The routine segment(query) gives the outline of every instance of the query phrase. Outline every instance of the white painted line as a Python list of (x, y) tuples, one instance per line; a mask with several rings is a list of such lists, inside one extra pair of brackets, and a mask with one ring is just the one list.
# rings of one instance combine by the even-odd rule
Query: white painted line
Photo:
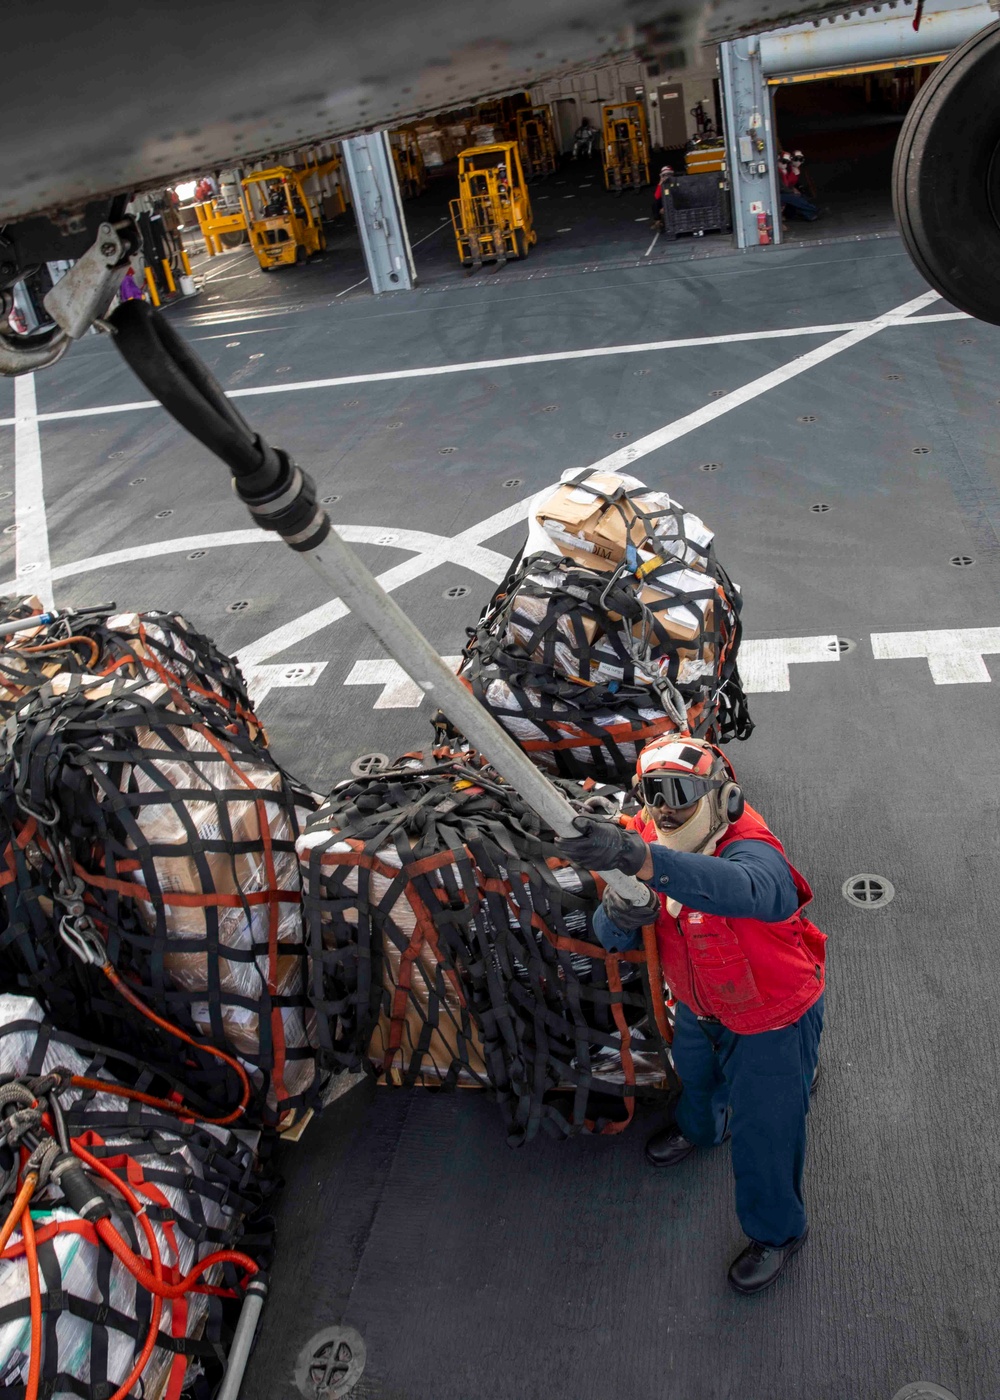
[(338, 293), (336, 295), (335, 299), (340, 297), (352, 290), (365, 284), (369, 279), (367, 275), (364, 278)]
[[(179, 553), (239, 545), (260, 546), (282, 542), (277, 534), (251, 528), (240, 530), (177, 538), (117, 550), (51, 568), (51, 578), (56, 581), (99, 570)], [(386, 545), (418, 553), (448, 554), (452, 541), (447, 537), (425, 532), (374, 526), (340, 525), (335, 527), (343, 538), (351, 543)], [(454, 561), (468, 564), (469, 568), (492, 580), (502, 579), (510, 561), (495, 551), (479, 547), (479, 541), (468, 531), (464, 539), (462, 558)], [(0, 583), (0, 593), (16, 587), (16, 579)], [(501, 527), (492, 531), (499, 534)]]
[[(448, 562), (471, 568), (498, 584), (504, 576), (510, 561), (492, 551), (477, 548), (480, 544), (526, 518), (533, 495), (510, 506), (454, 537), (442, 540), (441, 546), (395, 566), (379, 576), (378, 581), (388, 593)], [(238, 654), (241, 664), (256, 665), (293, 646), (348, 614), (348, 608), (338, 599), (334, 599), (258, 639)], [(353, 541), (354, 536), (349, 526), (337, 531), (347, 540)], [(495, 561), (488, 568), (484, 566), (487, 559)]]
[(438, 227), (415, 242), (410, 245), (411, 249), (419, 246), (437, 233), (441, 232), (444, 227), (446, 227), (450, 220), (444, 220)]
[(741, 406), (865, 340), (938, 298), (937, 292), (928, 292), (870, 321), (856, 326), (845, 334), (748, 383), (740, 388), (665, 426), (591, 464), (591, 470), (619, 472), (637, 460)]
[(633, 221), (638, 222), (646, 223), (649, 221), (647, 216), (641, 216)]
[(256, 707), (274, 688), (293, 688), (314, 686), (329, 663), (323, 662), (289, 663), (278, 665), (261, 665), (246, 668), (244, 672), (250, 698)]
[(572, 231), (572, 227), (567, 227), (563, 228), (556, 229), (558, 233), (566, 233)]
[[(202, 274), (199, 268), (197, 274), (203, 284), (222, 279), (223, 273), (229, 273), (232, 267), (250, 257), (256, 257), (251, 246), (228, 254), (215, 255), (226, 258), (224, 264), (220, 264), (212, 259), (212, 269)], [(242, 272), (239, 276), (244, 276), (247, 274)]]
[(654, 236), (649, 246), (643, 256), (648, 257), (652, 251), (660, 237), (660, 231), (658, 230)]
[[(871, 322), (847, 322), (723, 334), (526, 355), (433, 366), (350, 375), (272, 385), (255, 386), (230, 391), (229, 398), (250, 397), (402, 380), (559, 362), (651, 353), (669, 350), (844, 333), (867, 327)], [(59, 421), (160, 408), (157, 401), (145, 400), (39, 414), (39, 422)], [(925, 317), (914, 316), (886, 322), (882, 329), (916, 326), (938, 321), (968, 319), (966, 313), (957, 312)], [(0, 419), (0, 426), (13, 426), (15, 418)], [(262, 333), (241, 329), (240, 334)]]
[(41, 453), (34, 374), (30, 373), (15, 378), (15, 512), (16, 578), (14, 586), (19, 594), (37, 594), (45, 608), (54, 607), (48, 533), (43, 486)]
[(876, 659), (903, 659), (926, 658), (934, 683), (938, 685), (990, 683), (991, 676), (982, 656), (1000, 654), (1000, 627), (881, 633), (871, 635), (872, 650)]
[[(377, 710), (407, 708), (418, 708), (425, 697), (425, 692), (410, 679), (399, 663), (390, 659), (357, 660), (344, 682), (348, 686), (378, 686), (382, 688), (372, 707)], [(450, 669), (457, 670), (461, 656), (445, 656), (441, 658)]]
[(839, 657), (836, 634), (820, 636), (764, 639), (742, 639), (737, 663), (746, 693), (785, 692), (790, 690), (789, 665), (796, 664), (838, 661)]

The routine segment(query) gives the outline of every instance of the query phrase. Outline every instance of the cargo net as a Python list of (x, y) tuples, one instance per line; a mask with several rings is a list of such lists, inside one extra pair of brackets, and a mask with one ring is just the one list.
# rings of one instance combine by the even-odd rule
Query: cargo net
[(140, 1047), (150, 1064), (174, 1073), (188, 1088), (191, 1103), (202, 1116), (285, 1126), (318, 1095), (319, 1076), (312, 1028), (295, 838), (315, 802), (297, 788), (233, 710), (199, 682), (203, 695), (162, 683), (61, 673), (25, 699), (4, 734), (0, 813), (4, 826), (0, 878), (7, 925), (0, 935), (0, 970), (10, 986), (39, 997), (58, 1024), (116, 1046)]
[[(85, 673), (159, 681), (185, 694), (192, 702), (206, 700), (229, 711), (233, 720), (267, 743), (237, 664), (178, 614), (165, 612), (116, 612), (112, 607), (76, 611), (6, 637), (0, 650), (0, 719), (7, 719), (24, 699), (61, 673)], [(37, 597), (15, 599), (0, 596), (0, 624), (43, 615), (43, 605)]]
[(671, 1037), (653, 930), (647, 928), (643, 951), (605, 954), (591, 929), (600, 894), (594, 877), (557, 857), (552, 832), (474, 755), (440, 752), (433, 758), (409, 757), (393, 770), (340, 784), (296, 843), (303, 871), (305, 921), (313, 960), (314, 998), (329, 1051), (340, 1069), (356, 1068), (365, 1059), (392, 1085), (484, 1086), (496, 1094), (511, 1142), (529, 1140), (541, 1126), (555, 1135), (585, 1131), (618, 1132), (631, 1120), (637, 1093), (657, 1093), (673, 1085), (667, 1046)]
[[(129, 1059), (52, 1028), (34, 999), (0, 994), (0, 1221), (15, 1225), (0, 1253), (0, 1399), (73, 1395), (85, 1400), (108, 1400), (132, 1377), (127, 1393), (148, 1400), (176, 1400), (201, 1377), (217, 1380), (224, 1365), (248, 1275), (270, 1262), (272, 1235), (261, 1208), (272, 1183), (260, 1171), (252, 1149), (226, 1129), (178, 1120), (175, 1105), (161, 1097), (179, 1088)], [(32, 1166), (42, 1167), (30, 1206), (30, 1236), (14, 1204)], [(84, 1171), (82, 1201), (95, 1198), (103, 1204), (93, 1211), (72, 1194), (60, 1160), (66, 1154)], [(135, 1086), (124, 1099), (117, 1077), (123, 1068)], [(156, 1318), (154, 1287), (175, 1296), (162, 1298)], [(163, 1281), (156, 1285), (154, 1257), (158, 1257)], [(34, 1288), (31, 1253), (38, 1254)], [(39, 1312), (32, 1323), (32, 1292)]]
[[(549, 499), (537, 498), (526, 558), (517, 562), (471, 632), (459, 673), (475, 695), (540, 767), (566, 777), (626, 783), (632, 780), (638, 753), (647, 741), (664, 732), (681, 731), (716, 742), (748, 737), (752, 729), (738, 672), (741, 598), (715, 557), (709, 530), (664, 493), (626, 485), (635, 479), (586, 473), (563, 484)], [(454, 731), (439, 717), (440, 737), (454, 737)]]

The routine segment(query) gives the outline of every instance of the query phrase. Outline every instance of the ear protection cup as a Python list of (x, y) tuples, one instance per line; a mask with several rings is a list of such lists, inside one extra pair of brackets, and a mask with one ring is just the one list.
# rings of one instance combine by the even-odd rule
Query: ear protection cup
[(745, 799), (741, 788), (734, 782), (727, 782), (720, 791), (719, 804), (727, 822), (732, 824), (739, 820), (745, 809)]

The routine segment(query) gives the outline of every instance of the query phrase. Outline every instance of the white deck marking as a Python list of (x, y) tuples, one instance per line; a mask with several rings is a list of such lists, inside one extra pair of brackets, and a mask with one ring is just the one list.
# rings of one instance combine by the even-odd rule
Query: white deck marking
[(742, 639), (737, 663), (746, 693), (785, 692), (790, 690), (790, 664), (797, 664), (838, 661), (840, 654), (836, 648), (837, 638), (835, 634), (821, 636), (763, 639)]
[(659, 229), (654, 236), (649, 246), (643, 256), (648, 257), (658, 241), (660, 237), (660, 233)]
[[(527, 497), (454, 537), (438, 537), (440, 544), (411, 559), (396, 565), (379, 576), (377, 580), (388, 593), (448, 562), (475, 569), (496, 584), (503, 579), (510, 561), (496, 552), (477, 548), (483, 540), (496, 535), (526, 517), (531, 498)], [(238, 653), (241, 664), (256, 665), (291, 647), (348, 614), (349, 610), (337, 597), (304, 615), (268, 633)], [(340, 532), (347, 541), (357, 542), (351, 526)], [(374, 527), (359, 527), (372, 530), (376, 534)]]
[(875, 659), (903, 659), (926, 658), (935, 685), (990, 683), (991, 676), (982, 656), (1000, 654), (1000, 627), (880, 633), (870, 635)]
[[(259, 546), (283, 542), (278, 535), (254, 528), (177, 538), (118, 550), (52, 568), (49, 574), (54, 581), (98, 570), (172, 554), (237, 545)], [(374, 526), (345, 525), (335, 526), (342, 537), (351, 543), (379, 544), (417, 552), (450, 555), (450, 538), (426, 532)], [(491, 580), (502, 579), (510, 560), (495, 551), (480, 547), (470, 532), (464, 542), (460, 562)], [(0, 583), (0, 592), (16, 588), (17, 579)]]
[(607, 472), (620, 472), (638, 459), (655, 451), (680, 437), (753, 400), (759, 396), (847, 350), (933, 301), (939, 299), (938, 293), (930, 291), (868, 322), (861, 323), (843, 335), (794, 359), (724, 396), (608, 455), (591, 464), (591, 469)]
[(20, 594), (37, 594), (46, 608), (54, 607), (49, 544), (43, 485), (41, 452), (34, 375), (30, 373), (15, 378), (15, 511), (16, 579), (13, 585)]
[(328, 665), (327, 661), (317, 662), (289, 663), (278, 665), (265, 665), (246, 668), (244, 672), (251, 701), (257, 706), (274, 688), (293, 688), (314, 686)]
[[(567, 350), (442, 365), (358, 374), (237, 389), (227, 395), (232, 398), (251, 397), (377, 383), (542, 364), (652, 353), (669, 350), (847, 333), (873, 326), (872, 322), (847, 322), (722, 334), (712, 336), (690, 337), (576, 350)], [(43, 413), (38, 416), (38, 422), (51, 422), (160, 408), (154, 399)], [(970, 318), (965, 313), (953, 312), (922, 316), (903, 316), (885, 322), (876, 329), (895, 329)], [(0, 426), (14, 426), (15, 418), (0, 418)], [(199, 321), (200, 326), (213, 324)], [(929, 292), (928, 299), (937, 297)], [(262, 332), (240, 331), (245, 334)]]
[[(343, 683), (348, 686), (382, 686), (381, 691), (372, 708), (377, 710), (419, 707), (426, 695), (407, 675), (399, 663), (390, 659), (369, 659), (356, 662)], [(457, 669), (461, 656), (445, 656), (441, 659), (453, 670)]]

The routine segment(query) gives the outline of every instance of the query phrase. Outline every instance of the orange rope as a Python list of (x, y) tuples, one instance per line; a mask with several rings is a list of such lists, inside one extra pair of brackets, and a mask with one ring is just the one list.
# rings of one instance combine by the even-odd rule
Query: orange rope
[(97, 667), (100, 657), (100, 651), (98, 646), (91, 638), (80, 635), (74, 635), (64, 639), (50, 642), (31, 647), (17, 648), (21, 653), (29, 655), (44, 653), (52, 651), (69, 649), (71, 644), (81, 644), (90, 648), (91, 657), (89, 664), (93, 667)]
[[(241, 1085), (241, 1097), (237, 1108), (224, 1117), (209, 1118), (189, 1110), (184, 1111), (206, 1123), (219, 1126), (229, 1125), (243, 1115), (249, 1101), (251, 1090), (248, 1076), (237, 1060), (214, 1046), (199, 1041), (154, 1012), (127, 986), (110, 963), (106, 962), (100, 969), (118, 992), (132, 1006), (153, 1023), (187, 1044), (224, 1062), (236, 1073)], [(150, 1102), (157, 1106), (169, 1106), (173, 1112), (178, 1113), (178, 1105), (168, 1105), (164, 1100), (139, 1100)], [(106, 1092), (107, 1087), (99, 1081), (91, 1081), (88, 1087), (98, 1087)]]
[(29, 1276), (30, 1296), (30, 1323), (29, 1366), (25, 1400), (37, 1400), (40, 1382), (42, 1339), (42, 1304), (37, 1251), (34, 1228), (29, 1205), (25, 1205), (21, 1217), (21, 1227)]
[(13, 1231), (17, 1226), (25, 1209), (33, 1194), (37, 1181), (37, 1172), (28, 1172), (7, 1218), (0, 1232), (0, 1252), (4, 1249)]

